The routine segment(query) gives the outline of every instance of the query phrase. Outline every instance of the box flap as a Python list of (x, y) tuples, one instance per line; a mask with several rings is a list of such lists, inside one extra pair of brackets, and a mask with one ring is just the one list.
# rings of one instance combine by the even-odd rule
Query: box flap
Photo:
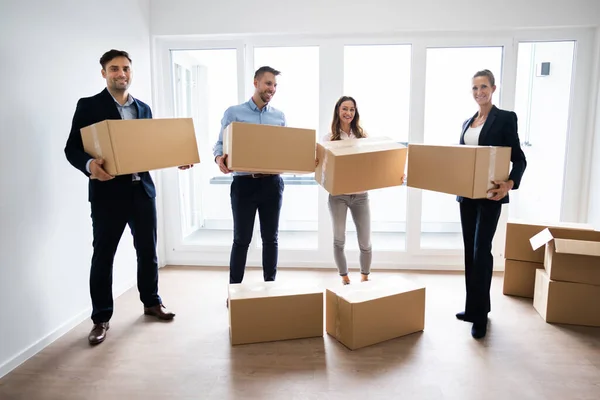
[(600, 257), (600, 242), (583, 241), (579, 240), (561, 239), (554, 239), (556, 253), (579, 255), (591, 256), (596, 257)]
[(546, 228), (531, 238), (530, 239), (530, 243), (534, 251), (544, 246), (549, 242), (554, 239), (554, 238), (551, 232), (548, 228)]

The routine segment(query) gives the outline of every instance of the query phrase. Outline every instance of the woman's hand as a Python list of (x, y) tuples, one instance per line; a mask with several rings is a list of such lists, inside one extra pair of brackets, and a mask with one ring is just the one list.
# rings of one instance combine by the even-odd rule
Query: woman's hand
[(502, 199), (507, 196), (509, 191), (513, 189), (514, 183), (511, 179), (508, 181), (491, 181), (496, 185), (496, 189), (490, 189), (488, 192), (488, 198), (491, 200), (498, 201)]

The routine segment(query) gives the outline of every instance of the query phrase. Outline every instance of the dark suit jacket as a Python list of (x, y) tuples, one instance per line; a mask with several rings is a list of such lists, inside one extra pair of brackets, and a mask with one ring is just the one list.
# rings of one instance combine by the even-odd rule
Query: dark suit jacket
[[(517, 116), (515, 112), (498, 109), (496, 106), (493, 106), (481, 130), (478, 143), (481, 146), (493, 146), (512, 147), (511, 155), (512, 169), (508, 178), (514, 182), (513, 190), (518, 189), (527, 164), (525, 155), (521, 148), (520, 141), (518, 134)], [(465, 144), (464, 137), (466, 131), (478, 114), (478, 113), (464, 122), (460, 139), (460, 144)], [(509, 195), (498, 201), (503, 204), (509, 202)], [(457, 200), (462, 202), (463, 198), (459, 196)], [(482, 199), (486, 201), (494, 201), (492, 200)]]
[[(80, 130), (82, 128), (104, 120), (110, 120), (121, 119), (121, 116), (110, 93), (106, 88), (101, 92), (93, 97), (82, 98), (78, 101), (72, 124), (71, 131), (64, 150), (68, 161), (88, 177), (90, 176), (86, 169), (86, 164), (92, 157), (84, 151)], [(103, 182), (95, 179), (89, 181), (89, 201), (94, 201), (112, 198), (117, 199), (131, 188), (132, 174), (118, 176), (111, 180)], [(149, 172), (142, 172), (138, 174), (147, 195), (153, 199), (156, 195), (155, 187)], [(137, 109), (138, 119), (152, 118), (152, 112), (148, 105), (134, 98), (134, 103)]]

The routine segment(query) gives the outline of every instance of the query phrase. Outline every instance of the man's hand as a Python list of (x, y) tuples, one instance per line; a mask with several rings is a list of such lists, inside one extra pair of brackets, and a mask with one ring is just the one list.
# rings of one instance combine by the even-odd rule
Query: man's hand
[(105, 160), (101, 159), (95, 159), (91, 161), (89, 168), (90, 170), (92, 179), (97, 179), (101, 181), (107, 181), (115, 178), (109, 174), (104, 170), (102, 166)]
[(497, 201), (507, 196), (508, 192), (513, 188), (514, 184), (515, 183), (511, 180), (507, 181), (492, 181), (492, 183), (496, 185), (496, 189), (490, 189), (488, 192), (488, 198), (491, 200)]
[(192, 164), (190, 165), (183, 165), (178, 167), (179, 170), (186, 170), (191, 168), (195, 165)]
[(216, 161), (218, 165), (221, 172), (225, 174), (232, 172), (232, 171), (227, 168), (226, 162), (227, 154), (221, 156), (217, 156)]

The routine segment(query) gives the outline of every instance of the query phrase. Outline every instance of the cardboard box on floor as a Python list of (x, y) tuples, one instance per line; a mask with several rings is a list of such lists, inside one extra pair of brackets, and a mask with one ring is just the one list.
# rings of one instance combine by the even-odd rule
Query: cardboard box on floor
[[(578, 235), (578, 231), (593, 231), (593, 227), (587, 224), (567, 223), (541, 224), (534, 224), (513, 219), (508, 222), (507, 227), (505, 243), (505, 264), (503, 290), (503, 294), (531, 298), (534, 296), (535, 276), (536, 269), (544, 269), (544, 257), (545, 251), (543, 248), (533, 251), (529, 240), (538, 233), (547, 228), (552, 228), (563, 234), (574, 236)], [(562, 233), (566, 231), (575, 231), (573, 232)]]
[(357, 349), (424, 330), (425, 308), (425, 287), (405, 279), (396, 279), (379, 282), (371, 281), (326, 290), (326, 332), (335, 338), (351, 350)]
[(229, 284), (229, 315), (231, 344), (234, 345), (323, 336), (324, 313), (323, 296), (323, 290), (315, 287), (306, 287), (300, 284), (294, 284), (278, 282), (259, 282), (255, 283)]
[(541, 263), (535, 263), (506, 259), (505, 264), (503, 283), (503, 294), (528, 298), (534, 298), (535, 277), (537, 269), (543, 269), (544, 265)]
[(319, 163), (315, 171), (315, 180), (328, 192), (332, 195), (347, 194), (401, 185), (406, 165), (407, 150), (405, 146), (386, 137), (375, 137), (371, 138), (353, 139), (326, 142), (317, 144), (317, 156)]
[(411, 187), (461, 196), (474, 199), (487, 198), (489, 189), (495, 187), (491, 182), (495, 180), (507, 180), (509, 176), (511, 151), (510, 147), (473, 146), (461, 145), (447, 145), (441, 146), (421, 144), (409, 144), (408, 151), (407, 185)]
[(233, 171), (260, 173), (287, 173), (307, 174), (315, 172), (315, 153), (316, 131), (311, 129), (305, 129), (268, 125), (233, 122), (225, 130), (223, 136), (223, 153), (227, 155), (227, 167)]
[(84, 149), (91, 157), (104, 159), (103, 167), (107, 173), (114, 176), (148, 171), (199, 163), (200, 160), (192, 118), (173, 118), (166, 119), (106, 120), (80, 129)]
[(600, 293), (600, 286), (576, 283), (562, 282), (551, 280), (545, 270), (539, 269), (536, 272), (535, 291), (533, 303), (534, 307), (545, 321), (549, 323), (555, 323), (590, 326), (600, 326)]
[[(580, 231), (575, 239), (562, 237), (560, 232), (554, 229), (545, 229), (530, 239), (531, 245), (534, 250), (545, 247), (545, 252), (544, 267), (550, 279), (554, 281), (559, 281), (588, 284), (593, 285), (600, 285), (600, 231)], [(567, 231), (565, 235), (569, 236), (572, 232)]]

